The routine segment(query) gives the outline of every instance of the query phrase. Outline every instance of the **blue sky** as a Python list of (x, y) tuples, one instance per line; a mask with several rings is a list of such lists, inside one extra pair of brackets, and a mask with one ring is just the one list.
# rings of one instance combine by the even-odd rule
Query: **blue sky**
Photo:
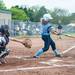
[(36, 6), (44, 6), (49, 9), (58, 8), (66, 9), (70, 11), (71, 12), (75, 12), (75, 0), (3, 0), (7, 8), (11, 8), (9, 7), (17, 5), (23, 6), (22, 5), (24, 6), (25, 4), (27, 7)]

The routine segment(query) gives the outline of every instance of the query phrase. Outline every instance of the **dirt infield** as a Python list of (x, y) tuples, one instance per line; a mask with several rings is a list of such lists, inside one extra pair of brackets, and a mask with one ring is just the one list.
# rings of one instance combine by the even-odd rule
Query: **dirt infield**
[[(31, 38), (33, 45), (31, 49), (28, 49), (24, 47), (24, 46), (19, 43), (18, 43), (11, 41), (9, 43), (7, 47), (11, 50), (10, 55), (6, 57), (7, 63), (5, 64), (0, 65), (0, 75), (74, 75), (75, 73), (75, 48), (71, 49), (73, 45), (74, 47), (75, 43), (75, 39), (74, 38), (64, 37), (61, 39), (57, 39), (56, 35), (55, 37), (54, 35), (54, 39), (56, 43), (57, 48), (61, 50), (61, 52), (65, 51), (66, 50), (68, 51), (64, 53), (62, 58), (57, 58), (53, 56), (51, 48), (39, 58), (37, 59), (33, 59), (32, 57), (37, 50), (43, 47), (43, 41), (39, 38)], [(20, 39), (21, 40), (24, 38)]]

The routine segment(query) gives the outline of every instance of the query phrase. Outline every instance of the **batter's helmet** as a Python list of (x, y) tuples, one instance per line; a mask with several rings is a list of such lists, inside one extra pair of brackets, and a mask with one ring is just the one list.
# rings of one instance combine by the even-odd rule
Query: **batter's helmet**
[(48, 20), (53, 19), (51, 15), (49, 14), (44, 14), (43, 17), (44, 20)]

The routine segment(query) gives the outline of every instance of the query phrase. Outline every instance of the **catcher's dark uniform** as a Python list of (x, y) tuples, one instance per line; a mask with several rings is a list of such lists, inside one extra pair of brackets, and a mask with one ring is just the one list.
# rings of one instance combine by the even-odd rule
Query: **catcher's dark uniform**
[(4, 28), (6, 25), (2, 26), (1, 25), (0, 32), (0, 62), (3, 57), (4, 59), (6, 55), (7, 56), (9, 54), (9, 50), (7, 49), (6, 48), (7, 43), (8, 45), (9, 39), (9, 34), (8, 30), (7, 30)]

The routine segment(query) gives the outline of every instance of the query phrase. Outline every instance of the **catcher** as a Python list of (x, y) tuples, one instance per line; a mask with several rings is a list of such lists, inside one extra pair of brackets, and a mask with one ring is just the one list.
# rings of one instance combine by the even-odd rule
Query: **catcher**
[(1, 64), (2, 64), (6, 63), (5, 58), (9, 53), (9, 49), (6, 48), (7, 43), (8, 45), (9, 39), (9, 34), (8, 29), (8, 25), (2, 25), (0, 29), (0, 60)]
[(59, 50), (57, 49), (56, 48), (55, 42), (53, 41), (50, 35), (50, 32), (55, 33), (56, 35), (56, 33), (52, 27), (50, 23), (50, 21), (52, 18), (50, 14), (44, 14), (43, 19), (42, 17), (41, 22), (42, 26), (40, 31), (41, 31), (42, 40), (44, 41), (44, 47), (38, 50), (33, 57), (36, 58), (38, 58), (40, 56), (49, 49), (50, 45), (52, 48), (53, 52), (56, 57), (61, 57)]
[(6, 63), (5, 58), (8, 54), (9, 54), (10, 50), (6, 48), (6, 46), (9, 42), (9, 40), (10, 40), (21, 43), (22, 44), (26, 47), (29, 48), (31, 48), (32, 44), (32, 41), (29, 39), (28, 38), (23, 40), (24, 41), (21, 41), (17, 39), (9, 38), (10, 35), (8, 29), (9, 31), (9, 29), (8, 25), (2, 25), (0, 29), (0, 60), (1, 64), (2, 64)]

